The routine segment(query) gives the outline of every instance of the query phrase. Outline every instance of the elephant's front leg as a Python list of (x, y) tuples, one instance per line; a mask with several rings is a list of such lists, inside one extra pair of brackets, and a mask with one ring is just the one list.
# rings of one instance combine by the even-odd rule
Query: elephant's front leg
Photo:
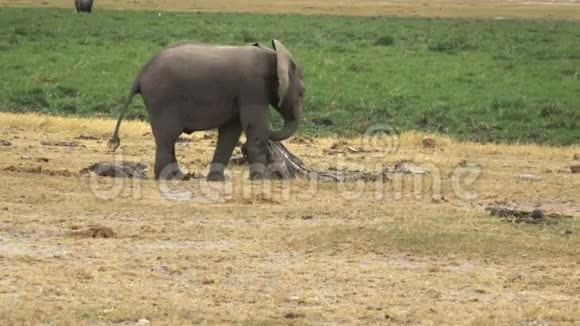
[(214, 154), (209, 173), (207, 177), (207, 181), (225, 181), (224, 171), (230, 159), (234, 149), (238, 142), (242, 132), (242, 128), (238, 116), (226, 125), (219, 129), (217, 144)]
[(250, 179), (263, 179), (266, 175), (267, 155), (266, 157), (268, 143), (271, 127), (271, 116), (267, 106), (266, 107), (250, 111), (252, 113), (245, 116), (242, 114), (242, 121), (247, 140), (245, 145), (250, 166)]

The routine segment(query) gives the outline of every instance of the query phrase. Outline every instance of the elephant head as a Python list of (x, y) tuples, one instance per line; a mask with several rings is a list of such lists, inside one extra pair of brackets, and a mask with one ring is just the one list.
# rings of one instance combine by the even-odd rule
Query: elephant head
[(277, 93), (273, 96), (276, 100), (273, 105), (282, 116), (284, 120), (284, 126), (279, 130), (273, 130), (269, 138), (274, 141), (282, 141), (292, 136), (297, 130), (303, 115), (303, 99), (305, 88), (303, 77), (300, 67), (296, 63), (289, 52), (280, 41), (274, 40), (272, 42), (276, 53), (277, 83)]

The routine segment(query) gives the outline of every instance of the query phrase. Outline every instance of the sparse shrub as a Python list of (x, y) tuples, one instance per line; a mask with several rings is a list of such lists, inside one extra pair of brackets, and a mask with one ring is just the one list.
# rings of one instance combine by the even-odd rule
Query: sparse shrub
[(331, 118), (327, 117), (317, 117), (312, 119), (312, 122), (316, 125), (327, 127), (332, 126), (334, 125), (334, 121)]
[(432, 42), (429, 46), (428, 49), (433, 52), (439, 52), (449, 54), (454, 54), (466, 51), (474, 50), (478, 48), (465, 36), (456, 36), (454, 37), (449, 37), (445, 39)]
[(348, 52), (348, 49), (344, 46), (339, 44), (335, 44), (337, 45), (334, 45), (330, 48), (331, 52), (338, 53), (344, 53)]
[(79, 90), (75, 88), (63, 86), (58, 85), (54, 90), (54, 95), (60, 97), (77, 97), (79, 94)]
[(13, 45), (18, 44), (20, 44), (20, 40), (17, 35), (13, 34), (8, 38), (8, 43)]
[(75, 114), (77, 113), (77, 109), (76, 105), (72, 104), (68, 103), (70, 104), (65, 104), (61, 106), (61, 110), (65, 113), (70, 114)]
[(252, 32), (247, 30), (243, 30), (240, 34), (240, 36), (241, 40), (245, 43), (256, 42), (259, 38), (256, 37)]
[(366, 72), (370, 71), (370, 68), (364, 65), (356, 63), (353, 63), (348, 66), (348, 70), (355, 72)]
[(25, 36), (29, 33), (28, 32), (25, 27), (16, 27), (12, 29), (12, 32), (14, 35)]
[(34, 89), (19, 91), (11, 97), (11, 101), (16, 106), (29, 109), (46, 108), (50, 106), (49, 101), (48, 103), (47, 95), (43, 89), (39, 88), (32, 88)]
[(154, 43), (162, 47), (166, 46), (170, 43), (167, 37), (163, 35), (157, 35), (153, 40)]
[(384, 36), (379, 38), (375, 41), (375, 45), (378, 46), (383, 46), (385, 47), (392, 46), (394, 43), (395, 42), (393, 37), (391, 36)]
[(454, 111), (457, 111), (457, 109), (453, 109), (446, 105), (442, 106), (439, 105), (434, 107), (429, 108), (423, 111), (421, 115), (417, 121), (417, 125), (421, 129), (429, 131), (442, 132), (447, 132), (453, 123), (453, 119), (452, 115)]

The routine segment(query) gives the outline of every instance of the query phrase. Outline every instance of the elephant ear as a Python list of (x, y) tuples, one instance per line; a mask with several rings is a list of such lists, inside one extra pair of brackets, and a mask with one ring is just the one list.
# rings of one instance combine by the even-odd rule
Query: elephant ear
[(290, 84), (291, 77), (291, 73), (295, 64), (291, 54), (284, 46), (282, 43), (274, 39), (272, 43), (277, 55), (277, 67), (278, 85), (278, 89), (279, 107), (281, 107), (284, 100), (288, 92)]

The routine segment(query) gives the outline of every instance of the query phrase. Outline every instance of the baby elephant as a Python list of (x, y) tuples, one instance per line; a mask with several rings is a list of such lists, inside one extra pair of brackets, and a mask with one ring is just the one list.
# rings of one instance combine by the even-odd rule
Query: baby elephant
[(75, 6), (77, 13), (80, 12), (85, 12), (90, 13), (92, 12), (93, 4), (93, 0), (75, 0)]
[[(183, 43), (172, 45), (155, 55), (141, 70), (134, 83), (116, 126), (110, 145), (114, 151), (119, 145), (119, 125), (134, 94), (141, 94), (148, 112), (156, 146), (156, 153), (154, 169), (155, 179), (166, 179), (181, 178), (182, 174), (177, 166), (175, 144), (181, 133), (218, 129), (217, 143), (207, 181), (224, 181), (224, 170), (243, 131), (247, 139), (246, 145), (248, 160), (250, 164), (250, 179), (266, 177), (267, 151), (268, 140), (279, 141), (289, 138), (296, 132), (302, 116), (305, 87), (301, 70), (288, 50), (278, 40), (272, 40), (272, 49), (256, 44), (241, 46)], [(270, 105), (282, 116), (285, 124), (278, 130), (272, 130)]]

